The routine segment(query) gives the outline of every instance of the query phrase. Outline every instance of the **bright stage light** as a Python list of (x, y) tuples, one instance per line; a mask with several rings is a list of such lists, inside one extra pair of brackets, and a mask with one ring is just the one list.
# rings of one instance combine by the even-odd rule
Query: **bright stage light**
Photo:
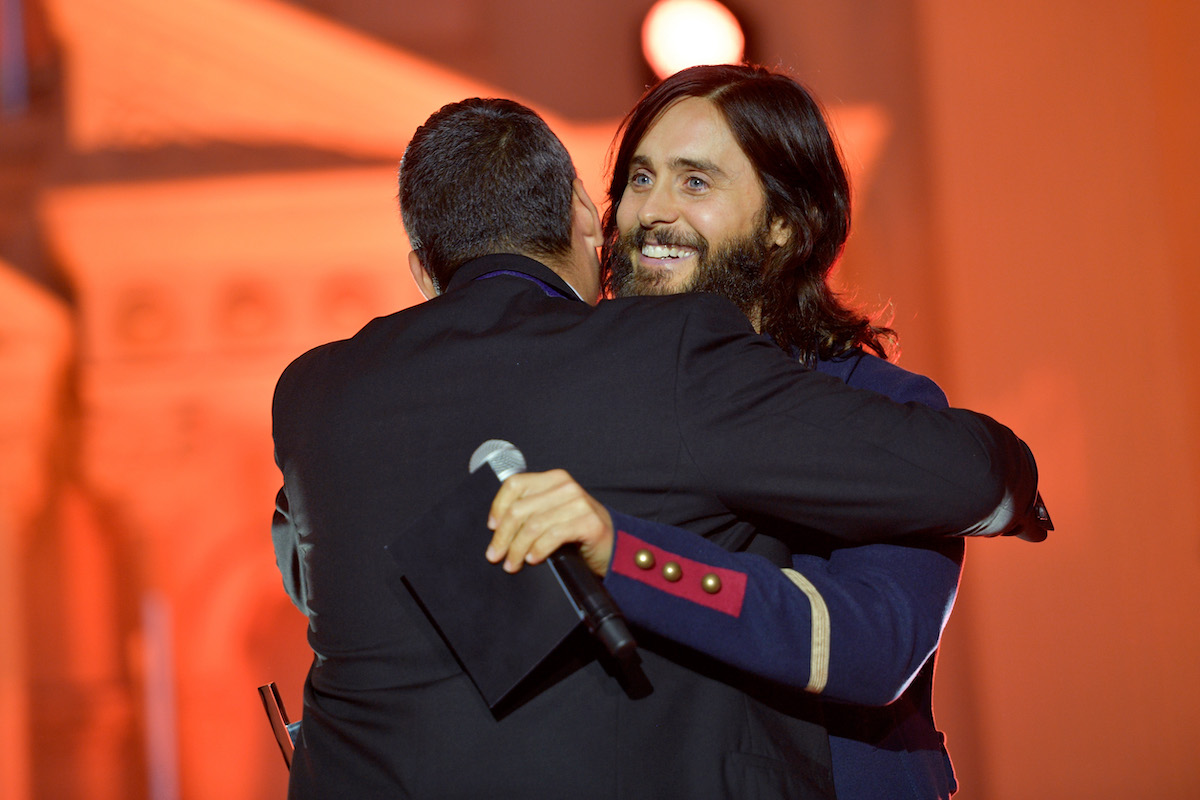
[(745, 40), (740, 24), (731, 11), (715, 0), (659, 0), (648, 13), (642, 27), (643, 54), (659, 78), (664, 78), (684, 68), (701, 64), (739, 64), (743, 57)]

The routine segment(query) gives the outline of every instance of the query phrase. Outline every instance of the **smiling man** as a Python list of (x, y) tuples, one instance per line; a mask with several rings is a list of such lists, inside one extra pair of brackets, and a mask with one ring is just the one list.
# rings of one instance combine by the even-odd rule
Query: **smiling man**
[[(786, 722), (798, 719), (822, 723), (829, 732), (834, 784), (839, 800), (948, 798), (958, 786), (932, 712), (933, 657), (956, 593), (963, 555), (961, 538), (857, 545), (809, 529), (755, 518), (757, 536), (742, 546), (726, 549), (677, 528), (628, 516), (598, 503), (564, 471), (510, 477), (492, 507), (495, 532), (489, 557), (513, 570), (524, 560), (535, 564), (562, 542), (579, 541), (630, 623), (720, 663), (716, 678), (739, 685), (761, 701), (747, 712), (786, 739)], [(626, 118), (610, 184), (604, 253), (609, 291), (619, 296), (713, 291), (734, 300), (751, 322), (791, 356), (854, 387), (870, 389), (903, 402), (946, 408), (946, 397), (934, 383), (884, 360), (894, 333), (840, 302), (827, 280), (849, 232), (849, 186), (831, 134), (814, 99), (794, 80), (758, 67), (705, 66), (682, 71), (650, 90)], [(678, 564), (690, 575), (721, 574), (744, 588), (736, 614), (692, 602), (678, 586)], [(1035, 542), (1045, 538), (1050, 523), (1039, 500), (1014, 533)], [(886, 514), (890, 506), (885, 485), (863, 486), (863, 503)], [(839, 424), (852, 431), (864, 421), (848, 413)]]
[[(622, 234), (609, 262), (613, 291), (619, 295), (671, 294), (687, 291), (715, 291), (733, 299), (752, 320), (758, 323), (762, 273), (770, 248), (786, 246), (792, 232), (781, 216), (766, 220), (762, 187), (754, 167), (739, 146), (717, 107), (706, 98), (690, 97), (677, 101), (646, 133), (629, 162), (627, 183), (618, 206), (617, 225)], [(710, 242), (718, 243), (710, 252)]]
[(817, 103), (805, 89), (789, 77), (757, 67), (696, 67), (676, 74), (651, 89), (626, 118), (608, 192), (610, 204), (605, 220), (604, 266), (608, 288), (617, 296), (703, 291), (719, 292), (736, 302), (760, 331), (813, 367), (818, 358), (833, 358), (863, 347), (883, 357), (892, 332), (840, 303), (826, 281), (845, 243), (850, 223), (850, 191), (837, 147)]
[[(648, 92), (626, 119), (610, 186), (604, 259), (610, 290), (618, 296), (708, 291), (733, 299), (754, 326), (795, 358), (857, 387), (872, 389), (896, 399), (945, 408), (947, 399), (935, 383), (885, 361), (894, 333), (841, 302), (827, 282), (849, 232), (849, 186), (837, 148), (817, 103), (803, 87), (785, 75), (749, 67), (697, 67), (674, 75)], [(962, 540), (902, 545), (840, 546), (816, 536), (797, 548), (797, 538), (767, 529), (788, 547), (762, 536), (751, 548), (771, 558), (797, 589), (763, 614), (764, 627), (716, 645), (692, 642), (697, 648), (734, 651), (738, 666), (754, 674), (789, 674), (792, 685), (837, 701), (819, 706), (829, 731), (838, 798), (947, 798), (958, 786), (931, 709), (934, 654), (956, 594), (963, 554)], [(674, 635), (675, 623), (666, 616), (636, 620), (667, 635)], [(800, 630), (811, 635), (795, 642)]]

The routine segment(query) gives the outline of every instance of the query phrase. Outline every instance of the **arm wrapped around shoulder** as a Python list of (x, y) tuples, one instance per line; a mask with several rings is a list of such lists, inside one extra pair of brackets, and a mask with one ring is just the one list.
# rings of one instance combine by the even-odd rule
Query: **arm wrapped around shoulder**
[(985, 415), (962, 409), (934, 409), (916, 402), (898, 403), (872, 391), (850, 387), (834, 377), (802, 368), (766, 339), (738, 330), (722, 316), (723, 305), (695, 303), (677, 346), (680, 356), (672, 407), (678, 411), (684, 451), (710, 491), (736, 513), (752, 513), (814, 529), (846, 543), (881, 542), (910, 536), (1017, 535), (1037, 541), (1044, 537), (1049, 521), (1037, 500), (1037, 468), (1029, 449), (1011, 430)]
[(1036, 462), (1028, 446), (1008, 428), (984, 415), (962, 410), (951, 410), (949, 412), (974, 416), (982, 424), (976, 429), (984, 449), (991, 454), (992, 461), (989, 479), (994, 482), (997, 501), (978, 521), (958, 533), (967, 536), (1013, 536), (1036, 543), (1045, 540), (1053, 525), (1037, 487), (1038, 477)]
[(1037, 472), (1035, 460), (1027, 445), (1010, 433), (1000, 441), (1013, 440), (1020, 448), (998, 448), (994, 451), (1003, 456), (1012, 456), (1012, 465), (999, 469), (998, 474), (1004, 476), (1004, 493), (999, 502), (991, 512), (977, 523), (962, 531), (963, 536), (1014, 536), (1032, 542), (1044, 541), (1054, 527), (1045, 504), (1037, 487)]

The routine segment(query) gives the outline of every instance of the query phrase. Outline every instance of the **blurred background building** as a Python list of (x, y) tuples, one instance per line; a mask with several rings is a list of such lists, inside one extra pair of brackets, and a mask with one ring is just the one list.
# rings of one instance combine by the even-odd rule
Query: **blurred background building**
[[(256, 800), (281, 797), (287, 777), (253, 688), (275, 679), (294, 714), (308, 660), (303, 618), (287, 602), (274, 566), (268, 527), (278, 476), (272, 460), (268, 406), (277, 373), (300, 352), (419, 299), (404, 268), (407, 245), (395, 206), (395, 168), (410, 134), (440, 104), (472, 95), (514, 96), (538, 108), (568, 145), (594, 198), (601, 199), (607, 146), (619, 120), (653, 79), (639, 38), (650, 0), (556, 3), (533, 0), (171, 0), (0, 0), (0, 796), (11, 800), (105, 798)], [(941, 653), (937, 708), (967, 799), (1200, 797), (1200, 341), (1191, 318), (1200, 301), (1200, 7), (1186, 0), (953, 2), (949, 0), (742, 0), (725, 4), (740, 18), (748, 59), (789, 69), (828, 105), (855, 179), (855, 225), (840, 273), (864, 304), (893, 308), (907, 367), (934, 376), (956, 403), (999, 417), (1032, 444), (1058, 531), (1041, 546), (1006, 540), (970, 543), (962, 592)]]

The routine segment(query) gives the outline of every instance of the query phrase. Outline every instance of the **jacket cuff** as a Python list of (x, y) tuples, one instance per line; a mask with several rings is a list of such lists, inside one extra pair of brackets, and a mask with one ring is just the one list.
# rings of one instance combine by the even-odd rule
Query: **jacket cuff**
[[(699, 547), (679, 547), (687, 541), (662, 541), (666, 538), (678, 540), (695, 535), (677, 531), (673, 537), (656, 536), (664, 527), (614, 513), (615, 544), (609, 572), (699, 606), (737, 618), (742, 614), (748, 576), (743, 572), (718, 566), (700, 559)], [(696, 536), (698, 545), (704, 542)]]

